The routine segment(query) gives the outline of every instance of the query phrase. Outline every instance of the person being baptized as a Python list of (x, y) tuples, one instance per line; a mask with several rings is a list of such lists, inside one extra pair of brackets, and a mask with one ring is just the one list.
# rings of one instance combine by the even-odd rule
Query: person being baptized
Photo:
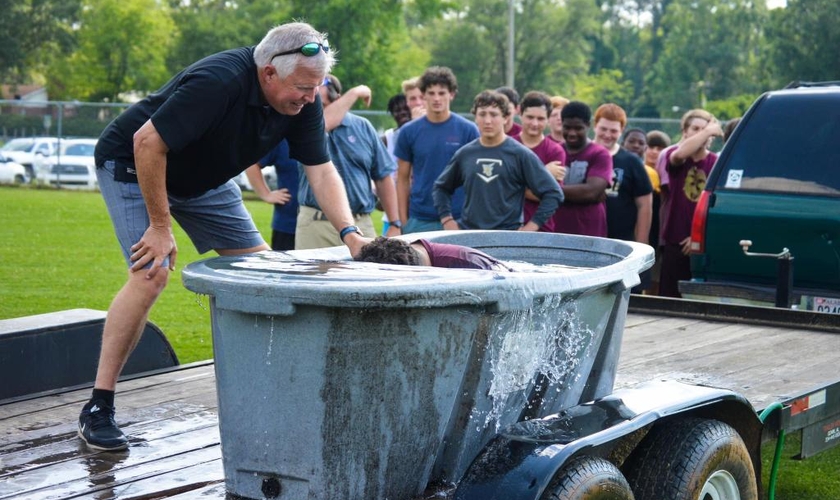
[(424, 239), (419, 239), (410, 243), (400, 239), (380, 237), (363, 246), (355, 260), (357, 261), (401, 265), (428, 266), (447, 268), (460, 268), (505, 271), (512, 271), (509, 267), (497, 259), (481, 251), (465, 246), (430, 242)]

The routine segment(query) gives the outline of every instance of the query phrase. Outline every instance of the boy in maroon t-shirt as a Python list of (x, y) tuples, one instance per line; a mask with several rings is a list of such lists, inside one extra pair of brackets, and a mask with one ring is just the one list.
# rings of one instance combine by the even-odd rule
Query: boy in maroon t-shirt
[[(565, 151), (562, 146), (546, 138), (544, 132), (551, 109), (551, 101), (549, 96), (543, 92), (534, 91), (526, 93), (520, 105), (521, 109), (520, 114), (523, 126), (521, 132), (512, 137), (533, 151), (561, 186), (566, 173), (565, 163), (566, 157)], [(528, 189), (525, 196), (524, 213), (523, 221), (531, 220), (541, 201)], [(547, 232), (554, 232), (554, 222), (552, 217), (540, 227), (540, 231)]]
[(664, 201), (661, 213), (660, 244), (662, 248), (662, 265), (660, 277), (660, 296), (681, 297), (678, 287), (678, 281), (691, 279), (690, 260), (689, 256), (691, 225), (695, 207), (701, 193), (704, 189), (707, 177), (717, 158), (716, 154), (707, 149), (712, 139), (723, 135), (720, 125), (713, 115), (702, 109), (689, 110), (682, 118), (681, 127), (683, 136), (678, 146), (663, 153), (669, 180), (669, 194)]
[(379, 237), (364, 246), (354, 259), (358, 261), (385, 264), (429, 266), (447, 268), (461, 268), (506, 271), (511, 271), (502, 262), (480, 251), (465, 246), (432, 242), (422, 239), (409, 243), (399, 239)]
[(592, 114), (588, 105), (578, 101), (573, 101), (564, 106), (561, 112), (565, 142), (563, 146), (566, 153), (567, 171), (563, 183), (564, 202), (555, 213), (554, 218), (555, 232), (603, 237), (607, 237), (606, 206), (605, 208), (606, 190), (611, 185), (613, 177), (613, 166), (612, 157), (607, 149), (588, 138)]

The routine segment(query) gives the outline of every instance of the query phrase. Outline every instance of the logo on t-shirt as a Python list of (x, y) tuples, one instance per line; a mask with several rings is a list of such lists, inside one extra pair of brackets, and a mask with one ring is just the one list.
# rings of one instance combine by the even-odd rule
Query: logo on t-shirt
[(624, 170), (620, 168), (614, 168), (613, 173), (613, 177), (611, 186), (607, 189), (606, 196), (616, 197), (619, 195), (619, 191), (623, 178), (624, 174)]
[(703, 170), (699, 169), (695, 166), (692, 166), (687, 174), (683, 190), (686, 197), (692, 202), (697, 202), (706, 184), (707, 178), (706, 174)]
[(585, 182), (587, 170), (589, 165), (588, 161), (576, 160), (571, 163), (564, 181), (565, 184), (580, 184)]
[(490, 183), (491, 182), (498, 177), (498, 174), (494, 174), (494, 168), (502, 165), (502, 161), (498, 159), (482, 159), (480, 158), (476, 160), (477, 165), (481, 167), (482, 171), (476, 174), (481, 179), (486, 183)]

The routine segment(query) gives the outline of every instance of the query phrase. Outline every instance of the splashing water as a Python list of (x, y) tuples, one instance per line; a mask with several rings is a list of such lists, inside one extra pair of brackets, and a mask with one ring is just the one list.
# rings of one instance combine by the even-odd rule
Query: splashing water
[(269, 342), (266, 357), (266, 364), (271, 366), (271, 356), (273, 347), (274, 333), (275, 329), (274, 328), (274, 316), (269, 316), (270, 323), (269, 338)]
[(208, 312), (209, 308), (207, 304), (208, 298), (208, 296), (203, 294), (195, 294), (196, 298), (196, 302), (199, 306), (200, 308), (206, 312)]
[(592, 331), (580, 321), (576, 301), (556, 296), (546, 297), (543, 303), (526, 310), (501, 315), (488, 342), (492, 380), (489, 392), (493, 407), (488, 411), (473, 410), (471, 418), (480, 418), (483, 412), (483, 421), (477, 421), (477, 430), (488, 427), (493, 421), (498, 434), (503, 414), (513, 408), (519, 413), (523, 403), (527, 401), (536, 381), (542, 378), (549, 389), (558, 393), (580, 378), (580, 374), (576, 372), (582, 360), (587, 357), (593, 335)]

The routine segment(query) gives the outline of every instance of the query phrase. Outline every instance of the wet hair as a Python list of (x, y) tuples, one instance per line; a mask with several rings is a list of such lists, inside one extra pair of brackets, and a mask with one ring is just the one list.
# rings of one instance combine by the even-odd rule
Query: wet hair
[(507, 97), (502, 93), (490, 90), (486, 90), (481, 92), (475, 97), (471, 111), (474, 116), (479, 108), (488, 107), (497, 107), (501, 112), (504, 117), (508, 117), (511, 113), (511, 104)]
[(336, 51), (332, 48), (328, 53), (321, 50), (314, 56), (307, 57), (300, 53), (284, 56), (276, 59), (271, 57), (276, 53), (297, 48), (309, 43), (327, 44), (327, 35), (319, 32), (307, 23), (295, 22), (280, 25), (271, 29), (255, 48), (253, 58), (256, 65), (260, 67), (273, 63), (279, 77), (285, 79), (299, 67), (304, 67), (328, 73), (336, 61), (335, 57)]
[(495, 92), (505, 95), (513, 106), (514, 108), (520, 104), (520, 97), (518, 92), (514, 88), (507, 86), (503, 86), (495, 89)]
[(571, 101), (562, 108), (561, 115), (562, 120), (578, 118), (582, 120), (588, 126), (591, 122), (592, 113), (590, 107), (585, 103), (578, 101)]
[(340, 80), (332, 74), (328, 74), (325, 78), (325, 83), (324, 85), (326, 89), (328, 98), (331, 103), (337, 100), (341, 96), (342, 90), (342, 86)]
[(737, 117), (728, 121), (725, 125), (723, 131), (723, 141), (726, 142), (732, 134), (740, 121), (742, 117)]
[(458, 87), (456, 77), (450, 68), (442, 66), (433, 66), (426, 69), (423, 74), (419, 77), (418, 87), (424, 94), (427, 89), (434, 85), (440, 85), (445, 87), (453, 94), (457, 92)]
[(388, 238), (380, 236), (371, 242), (363, 246), (358, 255), (354, 257), (355, 261), (378, 263), (382, 264), (411, 265), (416, 266), (421, 264), (420, 257), (417, 251), (413, 249), (409, 243), (403, 240), (392, 238)]
[(657, 147), (663, 149), (669, 147), (671, 144), (671, 138), (665, 132), (657, 130), (652, 130), (647, 133), (647, 141), (648, 147)]
[(402, 107), (407, 107), (407, 100), (405, 94), (396, 94), (390, 98), (387, 104), (387, 110), (392, 116)]
[(714, 120), (714, 116), (706, 110), (700, 109), (699, 108), (687, 111), (681, 118), (681, 131), (686, 131), (690, 121), (697, 118), (710, 122)]
[(641, 134), (644, 139), (645, 137), (645, 141), (647, 144), (647, 136), (644, 130), (643, 130), (639, 128), (630, 128), (625, 131), (622, 141), (622, 145), (624, 143), (631, 134), (636, 133)]
[(537, 91), (530, 91), (523, 96), (521, 103), (521, 111), (533, 107), (543, 107), (546, 111), (546, 115), (549, 116), (553, 108), (550, 97), (543, 92)]
[(619, 122), (621, 127), (624, 128), (627, 123), (627, 115), (623, 108), (613, 103), (606, 103), (597, 108), (594, 115), (594, 120), (596, 124), (602, 118), (607, 120)]

